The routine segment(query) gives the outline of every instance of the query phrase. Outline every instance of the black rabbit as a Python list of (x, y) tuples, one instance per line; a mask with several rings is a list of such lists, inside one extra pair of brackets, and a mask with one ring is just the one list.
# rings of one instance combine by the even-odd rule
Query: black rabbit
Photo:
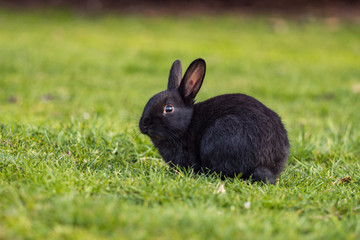
[(153, 96), (146, 105), (139, 123), (140, 131), (144, 134), (148, 135), (165, 161), (183, 167), (190, 167), (197, 171), (208, 171), (218, 173), (222, 176), (234, 177), (240, 174), (242, 178), (251, 178), (256, 181), (268, 182), (273, 184), (283, 169), (287, 161), (290, 146), (286, 131), (279, 116), (260, 102), (252, 97), (242, 94), (228, 94), (214, 97), (203, 102), (195, 103), (194, 99), (202, 84), (205, 75), (206, 65), (204, 59), (197, 59), (191, 63), (182, 80), (182, 68), (180, 60), (176, 60), (171, 67), (167, 89)]

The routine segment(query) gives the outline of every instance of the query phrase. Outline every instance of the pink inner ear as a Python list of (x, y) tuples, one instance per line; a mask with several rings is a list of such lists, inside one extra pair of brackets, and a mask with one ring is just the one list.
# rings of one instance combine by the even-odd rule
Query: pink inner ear
[(191, 81), (190, 79), (189, 84), (191, 87), (194, 85), (194, 81), (192, 80)]

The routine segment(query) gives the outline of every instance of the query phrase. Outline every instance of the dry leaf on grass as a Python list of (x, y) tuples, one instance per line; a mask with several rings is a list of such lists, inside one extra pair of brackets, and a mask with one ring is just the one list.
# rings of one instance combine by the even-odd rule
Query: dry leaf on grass
[(357, 84), (353, 84), (352, 87), (352, 92), (358, 94), (356, 93), (360, 93), (360, 83), (355, 83)]
[(225, 188), (223, 183), (221, 183), (217, 189), (212, 193), (217, 194), (222, 194), (226, 192)]
[(338, 179), (334, 182), (333, 181), (333, 185), (336, 185), (350, 183), (352, 180), (353, 179), (349, 176), (346, 177)]

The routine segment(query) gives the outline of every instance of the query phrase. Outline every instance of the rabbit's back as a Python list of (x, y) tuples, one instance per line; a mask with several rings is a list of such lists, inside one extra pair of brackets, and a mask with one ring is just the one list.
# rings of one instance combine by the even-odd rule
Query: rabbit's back
[(232, 175), (242, 173), (244, 178), (246, 178), (253, 174), (257, 167), (263, 166), (270, 170), (276, 177), (282, 170), (286, 162), (289, 152), (289, 144), (286, 131), (279, 116), (256, 99), (243, 94), (229, 94), (215, 97), (203, 102), (195, 104), (194, 113), (190, 129), (196, 137), (195, 142), (197, 146), (199, 159), (203, 168), (226, 175)]

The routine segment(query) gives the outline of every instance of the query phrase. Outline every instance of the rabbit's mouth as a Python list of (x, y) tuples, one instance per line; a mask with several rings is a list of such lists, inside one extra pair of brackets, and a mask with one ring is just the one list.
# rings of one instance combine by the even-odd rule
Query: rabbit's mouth
[(148, 131), (146, 135), (147, 135), (153, 140), (159, 141), (164, 139), (164, 137), (152, 131)]
[(152, 130), (147, 127), (140, 126), (142, 127), (140, 127), (140, 131), (143, 135), (144, 134), (148, 136), (153, 140), (154, 140), (158, 141), (163, 139), (163, 136), (162, 136), (156, 132)]

